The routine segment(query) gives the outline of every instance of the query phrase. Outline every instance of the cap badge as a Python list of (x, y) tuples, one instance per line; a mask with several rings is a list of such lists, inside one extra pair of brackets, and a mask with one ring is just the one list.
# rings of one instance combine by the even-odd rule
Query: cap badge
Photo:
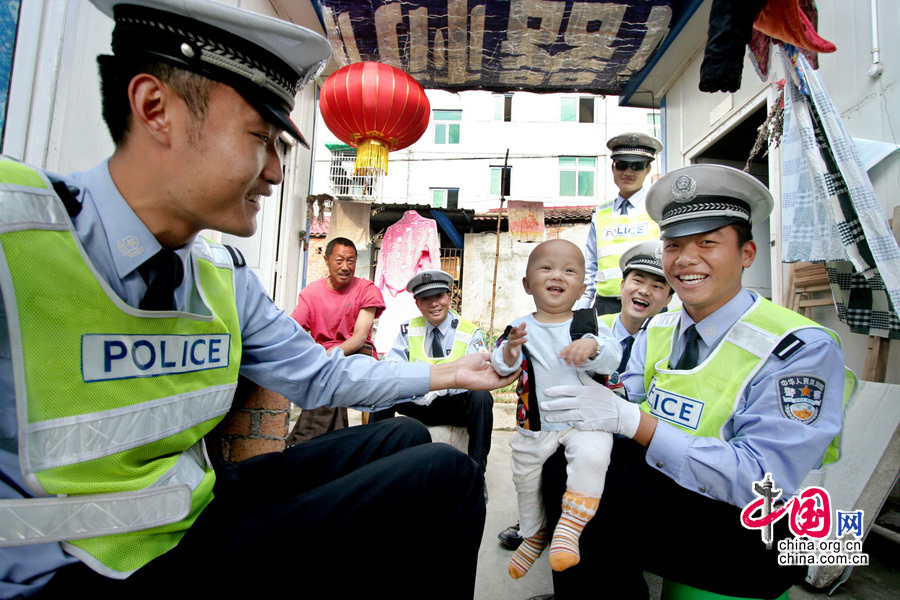
[(696, 182), (690, 177), (686, 175), (680, 175), (672, 185), (672, 194), (676, 202), (684, 203), (693, 200), (696, 196)]
[(433, 276), (429, 273), (423, 273), (422, 275), (422, 279), (423, 283), (427, 283), (431, 281), (432, 277)]
[(653, 255), (655, 260), (660, 261), (662, 260), (662, 256), (663, 252), (662, 247), (660, 244), (655, 250)]
[(629, 136), (628, 140), (628, 144), (633, 145), (633, 146), (638, 144), (639, 142), (639, 137), (635, 134), (633, 134)]

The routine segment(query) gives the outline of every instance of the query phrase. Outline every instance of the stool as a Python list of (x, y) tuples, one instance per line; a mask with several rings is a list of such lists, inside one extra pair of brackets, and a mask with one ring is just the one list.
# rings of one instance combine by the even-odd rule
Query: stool
[(469, 438), (467, 430), (463, 427), (450, 426), (444, 425), (428, 426), (433, 442), (446, 443), (451, 445), (464, 453), (468, 453), (468, 444)]
[[(707, 591), (696, 588), (670, 580), (664, 580), (661, 596), (660, 600), (756, 600), (754, 599), (728, 596)], [(784, 593), (774, 600), (789, 600), (789, 591), (785, 591)]]

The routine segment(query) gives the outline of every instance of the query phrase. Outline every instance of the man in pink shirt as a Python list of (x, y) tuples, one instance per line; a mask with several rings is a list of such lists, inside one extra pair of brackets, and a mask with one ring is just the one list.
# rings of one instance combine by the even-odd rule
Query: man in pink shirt
[[(385, 305), (381, 292), (373, 283), (365, 279), (355, 277), (357, 251), (352, 241), (341, 236), (331, 240), (326, 246), (325, 259), (329, 275), (308, 285), (300, 292), (297, 306), (291, 315), (313, 338), (315, 342), (325, 347), (329, 354), (339, 348), (345, 356), (358, 353), (378, 357), (372, 341), (372, 326), (375, 319), (383, 312)], [(301, 443), (323, 433), (348, 426), (347, 408), (322, 408), (303, 410), (286, 442), (289, 446)]]

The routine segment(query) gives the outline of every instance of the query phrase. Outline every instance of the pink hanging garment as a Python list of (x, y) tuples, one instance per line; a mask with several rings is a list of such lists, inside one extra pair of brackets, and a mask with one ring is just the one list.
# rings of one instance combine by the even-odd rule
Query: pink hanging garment
[(412, 276), (423, 270), (440, 269), (440, 240), (436, 221), (426, 218), (411, 210), (404, 213), (400, 220), (387, 228), (382, 243), (375, 275), (375, 284), (382, 291), (386, 307), (379, 319), (374, 343), (383, 353), (390, 349), (402, 323), (419, 314), (412, 296), (406, 289), (406, 284)]

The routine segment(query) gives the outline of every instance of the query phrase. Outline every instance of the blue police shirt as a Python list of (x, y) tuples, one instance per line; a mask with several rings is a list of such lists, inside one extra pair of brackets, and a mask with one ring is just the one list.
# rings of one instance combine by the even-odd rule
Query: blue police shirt
[[(805, 344), (785, 360), (772, 356), (767, 359), (738, 399), (733, 416), (725, 425), (722, 439), (694, 436), (660, 420), (646, 455), (648, 464), (660, 470), (682, 486), (706, 496), (742, 507), (757, 498), (752, 489), (753, 482), (762, 480), (766, 473), (772, 473), (785, 499), (796, 492), (809, 471), (818, 468), (826, 448), (841, 430), (843, 413), (844, 359), (842, 352), (831, 336), (823, 330), (810, 328), (794, 332)], [(785, 417), (778, 398), (778, 383), (781, 378), (805, 375), (824, 380), (827, 392), (817, 419), (808, 425)], [(742, 289), (732, 300), (696, 325), (701, 338), (699, 360), (704, 361), (755, 300), (753, 292)], [(637, 335), (623, 380), (631, 401), (640, 402), (645, 399), (644, 374), (647, 347), (645, 330)], [(670, 362), (675, 365), (684, 348), (684, 339), (677, 339)], [(678, 330), (682, 332), (695, 322), (682, 310)]]
[[(328, 355), (293, 319), (274, 304), (251, 269), (239, 268), (235, 270), (235, 293), (243, 347), (240, 373), (261, 386), (279, 393), (305, 409), (324, 406), (387, 407), (397, 400), (425, 394), (430, 387), (430, 367), (426, 364), (380, 362), (363, 355), (344, 356), (339, 350)], [(100, 275), (126, 303), (137, 308), (147, 286), (136, 269), (160, 249), (160, 244), (122, 197), (109, 174), (108, 163), (105, 161), (91, 170), (64, 178), (50, 174), (52, 180), (61, 179), (78, 188), (83, 210), (73, 219), (77, 234)], [(0, 499), (29, 497), (19, 466), (17, 448), (17, 422), (10, 347), (5, 307), (0, 296)], [(43, 586), (57, 569), (78, 560), (64, 552), (58, 543), (0, 548), (0, 598), (10, 598), (19, 594), (30, 595)], [(176, 250), (185, 265), (185, 279), (175, 294), (179, 310), (206, 312), (195, 285), (189, 253), (192, 243)]]

